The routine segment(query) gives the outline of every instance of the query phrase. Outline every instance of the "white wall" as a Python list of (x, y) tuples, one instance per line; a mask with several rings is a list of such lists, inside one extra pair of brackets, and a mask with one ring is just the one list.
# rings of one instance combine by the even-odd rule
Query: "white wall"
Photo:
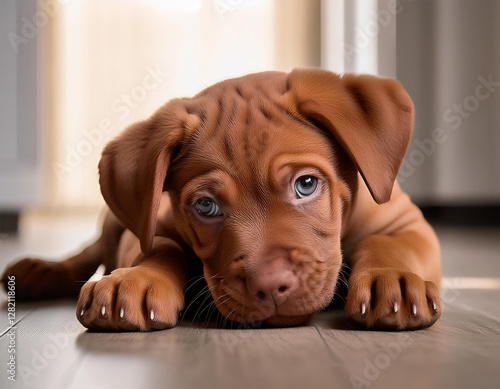
[(274, 3), (268, 0), (252, 0), (236, 2), (225, 2), (157, 0), (134, 1), (130, 0), (72, 0), (66, 4), (52, 21), (54, 29), (50, 31), (52, 43), (51, 52), (46, 55), (54, 58), (51, 67), (51, 81), (44, 93), (51, 102), (51, 154), (48, 163), (51, 193), (48, 199), (49, 205), (59, 208), (89, 206), (102, 204), (97, 177), (97, 165), (101, 150), (107, 141), (131, 123), (146, 117), (172, 97), (191, 96), (210, 84), (223, 79), (272, 68), (274, 63), (274, 14)]

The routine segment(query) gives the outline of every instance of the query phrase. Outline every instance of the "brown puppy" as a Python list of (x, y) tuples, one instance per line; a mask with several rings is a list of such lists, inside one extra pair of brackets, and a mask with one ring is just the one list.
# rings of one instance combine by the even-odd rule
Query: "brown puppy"
[(39, 298), (75, 295), (79, 292), (78, 280), (104, 262), (108, 275), (96, 282), (87, 282), (80, 291), (76, 317), (87, 328), (107, 330), (146, 330), (173, 327), (183, 306), (188, 264), (201, 260), (205, 277), (219, 312), (234, 321), (251, 322), (261, 320), (278, 325), (300, 324), (331, 302), (343, 260), (352, 268), (346, 307), (347, 317), (370, 328), (395, 329), (416, 329), (432, 325), (441, 315), (439, 288), (441, 270), (439, 244), (432, 229), (394, 180), (410, 139), (413, 122), (413, 104), (398, 81), (363, 75), (337, 75), (326, 71), (297, 69), (290, 73), (272, 72), (258, 73), (217, 83), (192, 98), (171, 100), (148, 119), (131, 126), (105, 147), (99, 166), (101, 190), (110, 209), (100, 239), (77, 256), (60, 263), (26, 259), (8, 268), (3, 276), (16, 276), (18, 298)]

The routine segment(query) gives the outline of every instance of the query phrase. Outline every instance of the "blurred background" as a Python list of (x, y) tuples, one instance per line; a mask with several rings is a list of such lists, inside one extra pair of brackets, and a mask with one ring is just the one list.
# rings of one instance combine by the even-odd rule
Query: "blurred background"
[[(12, 261), (28, 255), (46, 259), (63, 260), (98, 236), (104, 205), (98, 185), (97, 165), (103, 146), (129, 124), (147, 117), (170, 98), (192, 95), (219, 80), (265, 70), (289, 71), (296, 67), (320, 67), (338, 72), (358, 72), (398, 78), (410, 94), (416, 107), (415, 131), (397, 179), (434, 225), (441, 243), (443, 270), (441, 297), (445, 313), (437, 325), (426, 331), (410, 332), (399, 347), (394, 333), (346, 331), (331, 316), (317, 315), (322, 324), (283, 330), (200, 332), (185, 322), (178, 328), (153, 334), (87, 334), (75, 318), (73, 301), (52, 306), (44, 303), (16, 306), (19, 349), (19, 379), (28, 388), (21, 366), (30, 379), (32, 388), (135, 387), (268, 387), (343, 387), (368, 385), (372, 388), (424, 387), (429, 388), (499, 388), (500, 273), (500, 0), (0, 0), (0, 273)], [(383, 368), (377, 362), (392, 344), (400, 349)], [(9, 328), (0, 334), (0, 350), (12, 343)], [(368, 378), (369, 363), (378, 368), (375, 378)], [(355, 384), (351, 372), (369, 379)], [(7, 362), (8, 353), (0, 352), (0, 366)], [(4, 323), (7, 327), (7, 305), (4, 297)], [(56, 355), (44, 354), (57, 345)], [(62, 349), (54, 339), (65, 339)]]
[(500, 200), (500, 10), (500, 1), (490, 0), (109, 0), (0, 0), (0, 224), (4, 231), (16, 230), (19, 215), (67, 215), (74, 214), (97, 215), (104, 205), (98, 186), (97, 164), (103, 145), (129, 124), (146, 117), (170, 98), (191, 95), (218, 80), (270, 69), (288, 71), (295, 67), (321, 67), (338, 72), (362, 72), (397, 78), (408, 91), (416, 106), (416, 121), (412, 142), (399, 174), (400, 184), (429, 215), (462, 218), (463, 214), (497, 225)]

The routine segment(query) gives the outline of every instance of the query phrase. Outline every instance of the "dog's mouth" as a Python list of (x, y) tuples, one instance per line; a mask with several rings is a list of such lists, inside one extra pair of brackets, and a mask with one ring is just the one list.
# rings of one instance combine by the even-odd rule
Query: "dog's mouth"
[(220, 313), (230, 321), (242, 323), (253, 323), (254, 326), (265, 323), (274, 326), (294, 326), (306, 323), (314, 313), (323, 309), (330, 303), (333, 298), (339, 267), (333, 266), (324, 270), (324, 274), (319, 277), (317, 273), (313, 282), (305, 282), (290, 293), (284, 301), (273, 298), (269, 300), (260, 302), (250, 297), (246, 290), (245, 280), (240, 277), (213, 277), (205, 267), (205, 278), (207, 282), (216, 306)]

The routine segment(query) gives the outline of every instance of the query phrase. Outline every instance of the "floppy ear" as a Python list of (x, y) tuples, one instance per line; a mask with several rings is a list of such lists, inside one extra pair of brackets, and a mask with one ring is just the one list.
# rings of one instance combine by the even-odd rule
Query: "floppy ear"
[(109, 207), (119, 220), (140, 239), (142, 252), (147, 253), (151, 248), (156, 228), (156, 219), (164, 183), (172, 154), (176, 146), (181, 142), (183, 135), (183, 128), (193, 115), (188, 115), (182, 105), (175, 101), (165, 105), (150, 118), (132, 125), (125, 130), (105, 147), (99, 164), (100, 184), (102, 194)]
[(411, 137), (414, 113), (413, 104), (410, 98), (399, 82), (393, 79), (364, 75), (347, 74), (340, 76), (325, 70), (311, 69), (294, 69), (289, 76), (289, 89), (295, 96), (297, 107), (300, 113), (307, 118), (318, 122), (329, 130), (345, 150), (358, 169), (375, 201), (379, 204), (389, 201), (397, 174)]

